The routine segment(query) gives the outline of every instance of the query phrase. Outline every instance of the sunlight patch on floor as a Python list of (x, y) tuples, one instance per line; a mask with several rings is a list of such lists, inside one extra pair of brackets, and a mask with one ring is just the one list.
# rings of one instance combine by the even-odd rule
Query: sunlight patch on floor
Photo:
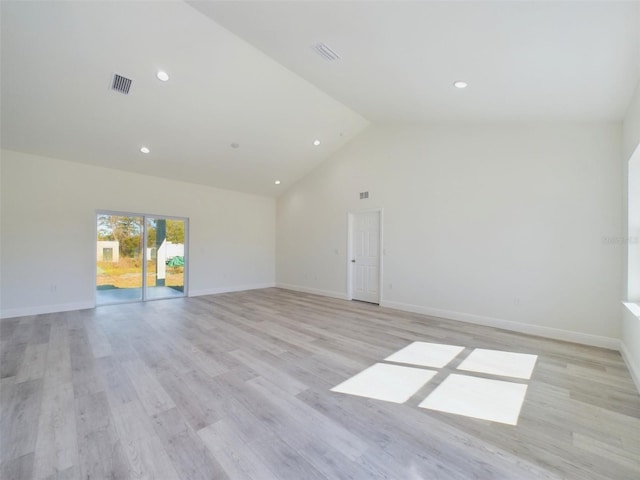
[(525, 379), (530, 379), (537, 359), (536, 355), (518, 353), (483, 349), (476, 349), (456, 368), (467, 371), (490, 374), (501, 376)]
[(527, 390), (527, 385), (497, 380), (474, 377), (466, 375), (450, 374), (418, 407), (512, 425), (517, 425), (519, 415)]
[(331, 389), (332, 391), (397, 403), (404, 403), (430, 380), (438, 372), (425, 369), (377, 363)]
[(423, 342), (413, 342), (413, 343), (386, 358), (385, 361), (389, 361), (431, 367), (440, 368), (446, 365), (466, 348), (462, 346), (458, 346), (438, 344)]
[[(475, 349), (455, 368), (470, 374), (454, 373), (449, 375), (417, 406), (421, 408), (512, 425), (516, 425), (529, 385), (497, 379), (481, 378), (478, 374), (527, 380), (531, 378), (537, 359), (537, 355), (485, 349)], [(461, 346), (421, 342), (414, 342), (387, 357), (383, 361), (415, 365), (411, 367), (385, 363), (377, 363), (331, 389), (335, 392), (397, 403), (405, 403), (440, 371), (423, 368), (428, 367), (439, 369), (451, 364), (466, 348)]]

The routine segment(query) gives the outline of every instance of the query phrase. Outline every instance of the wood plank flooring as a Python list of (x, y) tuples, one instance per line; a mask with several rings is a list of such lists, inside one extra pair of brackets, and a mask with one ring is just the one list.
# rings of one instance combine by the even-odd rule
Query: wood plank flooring
[[(238, 479), (242, 480), (385, 479), (523, 479), (638, 480), (640, 476), (640, 398), (619, 353), (367, 305), (277, 289), (264, 290), (105, 307), (89, 310), (1, 320), (0, 325), (1, 478), (5, 480), (48, 479)], [(404, 405), (330, 392), (331, 388), (414, 341), (466, 346), (460, 361), (476, 347), (539, 355), (516, 426), (417, 408), (420, 403), (456, 365), (448, 366)]]

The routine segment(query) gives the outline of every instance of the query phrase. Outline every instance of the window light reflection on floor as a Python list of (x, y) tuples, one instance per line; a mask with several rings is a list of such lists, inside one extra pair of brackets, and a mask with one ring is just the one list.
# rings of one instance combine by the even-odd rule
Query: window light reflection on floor
[(525, 379), (530, 379), (537, 359), (536, 355), (481, 349), (475, 349), (457, 368), (460, 370), (482, 373), (486, 373), (499, 376), (510, 377)]
[[(476, 348), (457, 366), (457, 370), (468, 372), (448, 375), (418, 406), (427, 409), (512, 425), (516, 426), (527, 390), (527, 383), (508, 381), (505, 377), (526, 380), (530, 379), (537, 360), (535, 355)], [(422, 367), (442, 368), (451, 363), (464, 351), (466, 347), (422, 342), (414, 342), (384, 359), (383, 361), (415, 365), (410, 367), (385, 363), (377, 363), (331, 389), (335, 392), (404, 404), (435, 376), (439, 371)], [(477, 373), (495, 376), (500, 379), (481, 378)]]
[(421, 342), (413, 342), (413, 343), (389, 356), (384, 360), (387, 361), (439, 368), (446, 366), (450, 362), (465, 349), (465, 347)]
[(332, 391), (397, 403), (404, 403), (438, 373), (432, 370), (377, 363), (331, 389)]
[(419, 405), (418, 407), (444, 412), (513, 425), (516, 426), (528, 385), (503, 381), (456, 374), (451, 374), (423, 401)]

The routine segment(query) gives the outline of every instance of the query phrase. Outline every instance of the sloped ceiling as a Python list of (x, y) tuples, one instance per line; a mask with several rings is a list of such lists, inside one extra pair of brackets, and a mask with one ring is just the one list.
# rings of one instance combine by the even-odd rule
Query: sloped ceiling
[[(367, 120), (183, 2), (2, 2), (2, 148), (253, 193), (275, 196), (367, 126)], [(114, 72), (133, 80), (129, 96), (110, 90)], [(160, 82), (155, 75), (162, 68), (171, 76), (168, 82)], [(138, 151), (143, 144), (152, 151), (146, 155)], [(315, 139), (322, 141), (318, 147), (312, 145)]]
[[(0, 1), (2, 29), (1, 72), (1, 140), (3, 148), (275, 197), (364, 129), (370, 123), (449, 121), (620, 121), (640, 73), (640, 2), (454, 2), (357, 2), (293, 1), (226, 2), (169, 0), (152, 2), (132, 1)], [(113, 92), (109, 87), (114, 72), (133, 79), (130, 95)], [(315, 54), (311, 46), (324, 41), (342, 57), (332, 63)], [(169, 82), (161, 82), (154, 76), (159, 69), (169, 72)], [(452, 87), (454, 80), (466, 80), (470, 85), (462, 91)], [(146, 155), (138, 151), (143, 144), (152, 151)]]
[[(191, 5), (373, 122), (476, 121), (530, 121), (534, 120), (617, 121), (622, 117), (640, 75), (640, 1), (365, 1), (211, 2), (192, 0)], [(308, 47), (322, 41), (342, 56), (336, 63), (319, 62)], [(465, 80), (470, 86), (462, 91), (451, 88), (455, 80)]]

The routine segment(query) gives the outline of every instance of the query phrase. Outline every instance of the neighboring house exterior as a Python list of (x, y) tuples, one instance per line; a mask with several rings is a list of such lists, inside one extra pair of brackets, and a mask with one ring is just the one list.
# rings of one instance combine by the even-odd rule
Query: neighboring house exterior
[(97, 261), (104, 261), (119, 262), (119, 241), (97, 241)]
[(176, 244), (166, 241), (165, 240), (159, 249), (155, 247), (147, 248), (147, 259), (155, 259), (160, 255), (161, 259), (168, 260), (174, 257), (179, 256), (184, 257), (184, 244), (180, 243)]

